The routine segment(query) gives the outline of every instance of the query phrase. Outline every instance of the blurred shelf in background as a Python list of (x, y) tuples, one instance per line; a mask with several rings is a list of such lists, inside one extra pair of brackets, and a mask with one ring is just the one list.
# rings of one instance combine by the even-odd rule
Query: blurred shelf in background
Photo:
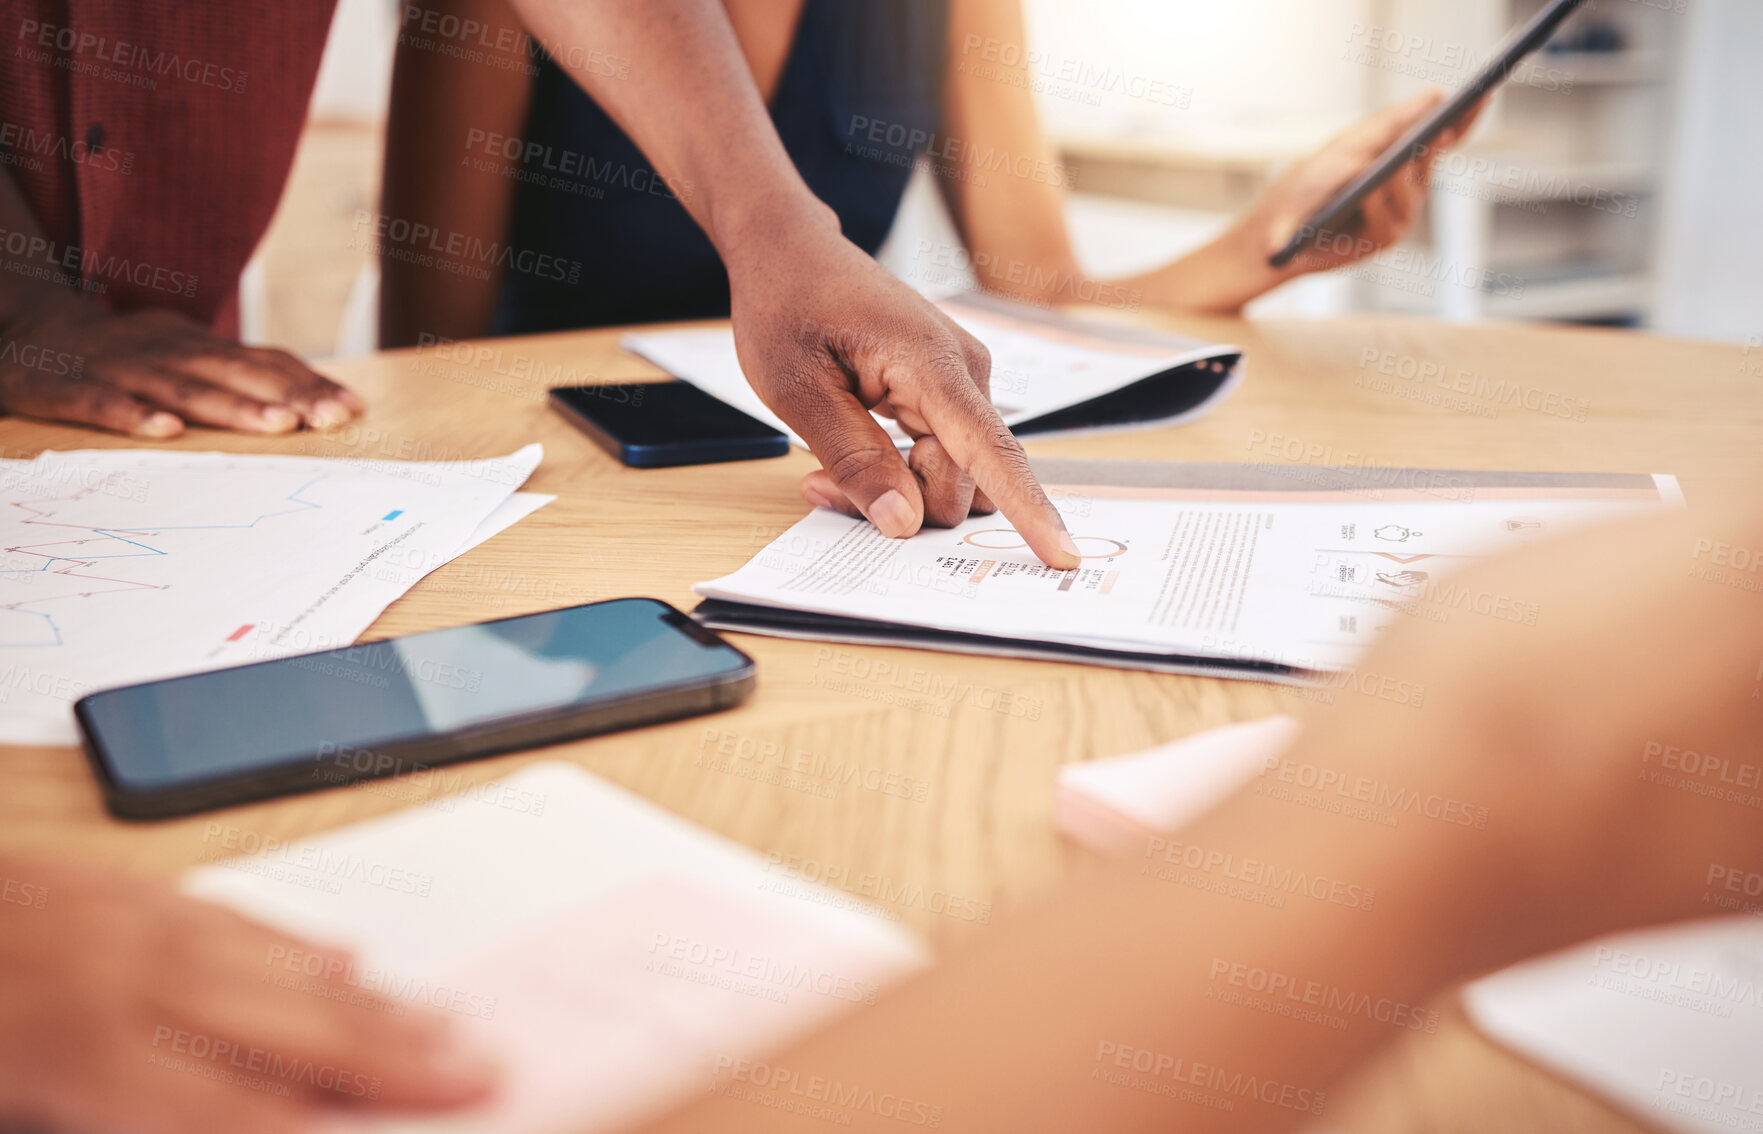
[[(1442, 158), (1432, 190), (1428, 226), (1415, 243), (1437, 285), (1423, 308), (1450, 319), (1516, 318), (1646, 325), (1652, 323), (1663, 170), (1684, 20), (1672, 7), (1605, 3), (1586, 7), (1571, 17), (1545, 49), (1530, 58), (1496, 94), (1470, 147)], [(1505, 34), (1540, 11), (1545, 0), (1465, 0), (1446, 6), (1429, 0), (1371, 0), (1376, 23), (1387, 29), (1364, 47), (1373, 102), (1391, 101), (1433, 84), (1455, 87), (1482, 65)], [(1359, 298), (1371, 309), (1414, 310), (1412, 295), (1392, 294), (1382, 280), (1361, 281)]]

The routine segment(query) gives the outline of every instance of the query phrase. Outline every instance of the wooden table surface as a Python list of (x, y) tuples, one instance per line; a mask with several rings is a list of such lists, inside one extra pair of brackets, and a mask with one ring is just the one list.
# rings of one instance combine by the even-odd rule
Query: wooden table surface
[[(568, 759), (709, 828), (757, 848), (878, 875), (897, 886), (934, 886), (1005, 909), (1054, 885), (1074, 859), (1049, 825), (1058, 765), (1128, 752), (1216, 725), (1298, 707), (1294, 694), (1259, 684), (862, 646), (840, 647), (740, 636), (759, 666), (758, 691), (740, 708), (713, 716), (459, 766), (468, 785), (499, 777), (535, 759)], [(1246, 348), (1247, 379), (1225, 406), (1188, 427), (1028, 444), (1036, 456), (1678, 473), (1690, 501), (1716, 487), (1755, 485), (1763, 433), (1763, 353), (1613, 331), (1507, 326), (1466, 327), (1377, 319), (1312, 322), (1181, 318), (1153, 320)], [(733, 571), (805, 512), (795, 485), (813, 463), (806, 454), (732, 465), (648, 471), (625, 469), (545, 408), (546, 386), (658, 377), (653, 367), (618, 350), (618, 332), (600, 331), (395, 352), (325, 367), (370, 400), (365, 420), (331, 431), (260, 440), (197, 429), (172, 447), (381, 460), (483, 458), (542, 440), (546, 458), (526, 488), (559, 495), (553, 504), (421, 581), (371, 628), (370, 639), (625, 595), (653, 595), (689, 608), (691, 583)], [(1343, 1095), (1328, 1126), (1339, 1130), (1635, 1130), (1632, 1124), (1489, 1045), (1451, 1015), (1451, 1027), (1398, 1044)], [(138, 825), (109, 819), (81, 754), (72, 748), (1, 748), (0, 845), (172, 874), (199, 859), (207, 816)], [(301, 837), (411, 804), (433, 788), (402, 783), (355, 786), (231, 809), (217, 817), (260, 836)], [(768, 745), (928, 781), (927, 797), (913, 800), (848, 784), (832, 792), (764, 782), (709, 766), (718, 752)], [(0, 452), (9, 457), (132, 442), (10, 418), (0, 422)], [(973, 930), (971, 923), (905, 906), (902, 920), (942, 948)]]

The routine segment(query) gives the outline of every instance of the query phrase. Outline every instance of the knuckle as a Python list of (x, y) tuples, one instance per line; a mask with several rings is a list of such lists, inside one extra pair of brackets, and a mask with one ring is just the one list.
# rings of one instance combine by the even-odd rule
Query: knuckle
[(887, 462), (898, 460), (897, 452), (892, 450), (884, 451), (881, 446), (861, 443), (853, 447), (836, 447), (839, 454), (826, 468), (827, 473), (838, 483), (844, 484), (861, 479), (885, 467)]
[(181, 403), (188, 403), (206, 394), (214, 393), (215, 388), (207, 383), (193, 377), (181, 374), (168, 378), (164, 393), (169, 397)]
[(104, 386), (90, 385), (73, 392), (69, 404), (74, 411), (94, 418), (102, 416), (113, 416), (119, 419), (126, 419), (137, 415), (130, 412), (135, 403), (131, 399), (118, 395)]
[(243, 365), (257, 370), (270, 372), (278, 377), (293, 381), (300, 381), (315, 385), (331, 385), (330, 381), (311, 369), (296, 356), (284, 350), (273, 348), (247, 348), (237, 360)]
[(1028, 462), (1013, 432), (994, 413), (984, 428), (983, 439), (989, 448), (999, 453), (1012, 475), (1028, 475)]
[(968, 510), (959, 500), (939, 497), (935, 494), (927, 492), (925, 496), (925, 506), (924, 521), (928, 527), (945, 528), (955, 527), (968, 517)]
[(973, 483), (950, 464), (939, 467), (925, 467), (918, 470), (927, 521), (935, 526), (946, 527), (959, 523), (967, 516), (973, 492)]
[(971, 335), (963, 332), (963, 345), (967, 369), (973, 380), (983, 385), (989, 378), (992, 364), (991, 352), (984, 344)]
[(914, 470), (926, 478), (937, 481), (956, 480), (966, 475), (938, 438), (927, 436), (916, 442), (912, 448), (909, 463)]
[(944, 343), (935, 344), (926, 354), (925, 363), (928, 370), (946, 382), (965, 384), (972, 382), (966, 352), (952, 339)]

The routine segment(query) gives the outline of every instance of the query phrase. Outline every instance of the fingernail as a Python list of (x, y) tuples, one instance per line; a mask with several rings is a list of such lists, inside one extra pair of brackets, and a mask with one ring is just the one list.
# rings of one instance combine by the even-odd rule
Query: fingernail
[(889, 538), (902, 538), (911, 534), (915, 527), (915, 518), (913, 510), (903, 495), (897, 490), (889, 490), (873, 501), (868, 511), (869, 519)]
[(346, 421), (352, 415), (349, 407), (339, 400), (328, 398), (319, 400), (314, 406), (311, 418), (313, 426), (321, 428)]
[(1060, 548), (1075, 559), (1081, 560), (1081, 553), (1072, 536), (1067, 532), (1062, 532), (1059, 538), (1059, 544)]
[(137, 433), (143, 436), (158, 438), (167, 438), (175, 436), (182, 432), (183, 422), (173, 414), (162, 412), (155, 412), (145, 419), (137, 428)]
[(820, 492), (811, 488), (804, 488), (803, 493), (804, 497), (813, 507), (836, 510), (835, 506), (830, 499)]
[(294, 411), (284, 406), (268, 406), (260, 412), (259, 416), (262, 426), (269, 432), (280, 433), (288, 431), (296, 427), (299, 422), (299, 417)]

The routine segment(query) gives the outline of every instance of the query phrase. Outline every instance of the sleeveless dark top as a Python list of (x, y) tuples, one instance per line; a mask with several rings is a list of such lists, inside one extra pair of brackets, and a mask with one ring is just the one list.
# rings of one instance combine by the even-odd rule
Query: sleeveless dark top
[[(728, 316), (730, 306), (728, 278), (712, 245), (680, 202), (698, 187), (663, 183), (624, 132), (547, 57), (541, 59), (523, 139), (528, 155), (515, 195), (509, 243), (583, 266), (572, 283), (559, 272), (505, 272), (493, 333), (514, 334), (614, 324)], [(837, 213), (846, 237), (873, 255), (885, 239), (900, 205), (916, 156), (941, 130), (942, 79), (948, 24), (947, 0), (807, 0), (769, 109), (780, 138), (808, 187)]]

